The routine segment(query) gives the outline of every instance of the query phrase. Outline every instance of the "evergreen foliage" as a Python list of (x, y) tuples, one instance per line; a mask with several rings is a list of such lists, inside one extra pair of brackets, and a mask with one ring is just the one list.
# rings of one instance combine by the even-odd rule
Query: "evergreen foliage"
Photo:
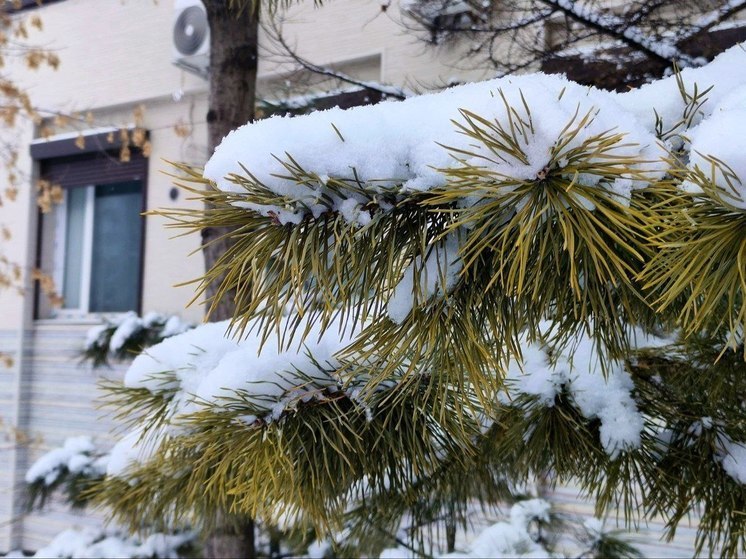
[[(318, 194), (314, 206), (264, 185), (250, 169), (231, 177), (235, 190), (219, 190), (196, 169), (177, 164), (179, 183), (208, 209), (162, 211), (178, 227), (194, 232), (206, 227), (230, 227), (231, 248), (197, 284), (197, 298), (214, 282), (220, 283), (210, 305), (235, 292), (236, 313), (230, 328), (235, 337), (258, 336), (267, 347), (302, 349), (314, 326), (354, 335), (354, 341), (336, 353), (337, 363), (315, 363), (320, 372), (283, 371), (303, 395), (280, 387), (284, 399), (269, 394), (265, 403), (251, 390), (181, 408), (178, 371), (166, 371), (161, 388), (119, 387), (110, 392), (113, 401), (139, 430), (135, 440), (150, 456), (96, 487), (96, 499), (112, 507), (118, 519), (134, 527), (143, 521), (190, 521), (208, 528), (222, 510), (276, 524), (289, 521), (300, 532), (313, 528), (321, 537), (345, 531), (362, 544), (372, 531), (395, 532), (403, 515), (423, 529), (408, 533), (409, 545), (426, 555), (421, 532), (446, 517), (452, 525), (463, 523), (470, 502), (488, 506), (511, 500), (540, 475), (552, 484), (574, 481), (595, 499), (599, 517), (614, 509), (630, 527), (657, 514), (666, 519), (669, 538), (688, 515), (700, 514), (697, 552), (733, 556), (746, 553), (746, 480), (732, 462), (743, 454), (746, 435), (743, 325), (746, 314), (746, 214), (714, 177), (718, 173), (735, 183), (738, 179), (723, 161), (710, 157), (711, 169), (691, 168), (684, 138), (701, 117), (707, 91), (689, 91), (679, 79), (683, 111), (678, 121), (655, 127), (669, 150), (664, 173), (647, 173), (642, 159), (620, 154), (629, 140), (615, 129), (584, 136), (596, 115), (576, 111), (555, 141), (546, 166), (532, 179), (504, 175), (491, 166), (496, 160), (524, 161), (535, 134), (536, 108), (495, 95), (505, 107), (506, 120), (491, 120), (464, 109), (454, 127), (469, 139), (474, 151), (446, 146), (457, 164), (441, 170), (445, 185), (423, 191), (361, 180), (353, 167), (347, 176), (322, 177), (300, 165), (290, 152), (281, 157), (286, 180)], [(612, 419), (586, 402), (570, 365), (589, 339), (593, 349), (587, 360), (608, 383), (623, 383), (629, 396), (641, 420), (637, 441), (610, 436)], [(551, 394), (515, 388), (547, 365), (556, 367)], [(634, 556), (629, 546), (610, 537), (592, 540), (590, 556)], [(409, 277), (413, 303), (399, 315), (390, 304)], [(354, 199), (371, 217), (364, 224), (339, 209), (339, 200)], [(623, 199), (613, 187), (621, 181), (646, 183)], [(294, 222), (267, 208), (307, 210)]]
[(175, 316), (167, 317), (154, 312), (140, 319), (133, 311), (121, 317), (113, 318), (104, 318), (104, 324), (93, 328), (88, 332), (88, 338), (84, 348), (81, 353), (81, 363), (90, 362), (93, 368), (108, 366), (110, 358), (120, 361), (130, 360), (145, 349), (158, 343), (171, 336), (184, 332), (194, 326), (182, 322)]
[(61, 492), (72, 508), (85, 508), (88, 504), (91, 496), (86, 492), (92, 484), (103, 479), (106, 469), (106, 455), (98, 450), (86, 436), (67, 439), (62, 447), (53, 449), (40, 457), (29, 469), (26, 476), (26, 501), (28, 510), (43, 507), (55, 492)]

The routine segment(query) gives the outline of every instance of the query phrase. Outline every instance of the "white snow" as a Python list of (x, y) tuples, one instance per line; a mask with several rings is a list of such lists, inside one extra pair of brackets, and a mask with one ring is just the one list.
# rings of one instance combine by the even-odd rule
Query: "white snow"
[[(624, 134), (624, 140), (614, 148), (614, 155), (636, 157), (645, 161), (638, 164), (637, 169), (652, 178), (660, 176), (659, 162), (664, 154), (653, 133), (617, 102), (617, 95), (578, 85), (558, 76), (532, 74), (458, 86), (439, 93), (345, 110), (332, 109), (294, 118), (274, 117), (241, 127), (225, 137), (205, 167), (205, 177), (214, 181), (220, 189), (241, 194), (243, 188), (234, 182), (231, 175), (245, 175), (244, 166), (266, 189), (287, 198), (284, 204), (259, 206), (251, 202), (235, 202), (248, 210), (275, 217), (282, 223), (298, 223), (306, 214), (318, 215), (330, 209), (329, 205), (351, 222), (359, 222), (363, 212), (356, 211), (365, 197), (358, 192), (343, 200), (326, 185), (327, 177), (360, 181), (363, 193), (371, 199), (382, 192), (398, 195), (413, 191), (425, 191), (444, 185), (447, 177), (440, 170), (462, 166), (461, 160), (484, 167), (499, 175), (520, 180), (534, 180), (550, 161), (550, 153), (568, 124), (577, 123), (588, 113), (595, 116), (565, 149), (569, 150), (594, 136), (613, 130)], [(491, 121), (496, 120), (508, 127), (507, 111), (501, 96), (531, 124), (524, 137), (518, 139), (525, 153), (525, 162), (505, 154), (496, 155), (484, 147), (474, 147), (474, 140), (459, 131), (453, 122), (465, 123), (462, 108)], [(302, 184), (288, 177), (288, 172), (281, 162), (288, 153), (311, 178)], [(585, 184), (600, 184), (600, 177), (585, 175), (577, 178)], [(469, 151), (474, 155), (458, 155), (442, 146)], [(622, 198), (629, 197), (629, 184), (618, 193)], [(631, 187), (644, 186), (645, 181), (635, 180)], [(614, 184), (602, 184), (603, 188), (615, 191)], [(524, 114), (524, 100), (531, 115)]]
[[(215, 367), (224, 354), (237, 348), (236, 341), (226, 337), (227, 322), (205, 324), (179, 335), (168, 338), (137, 356), (129, 367), (124, 380), (125, 386), (146, 388), (155, 393), (173, 389), (177, 386), (164, 380), (163, 372), (171, 372), (180, 377), (182, 384), (188, 381), (191, 372), (208, 370)], [(187, 389), (193, 390), (197, 385), (188, 385)]]
[(584, 520), (583, 524), (589, 535), (593, 536), (597, 541), (604, 532), (603, 525), (603, 521), (597, 518), (588, 518)]
[(405, 548), (399, 547), (397, 548), (390, 548), (383, 550), (379, 556), (380, 559), (412, 559), (416, 557), (416, 554)]
[(332, 547), (331, 543), (327, 540), (321, 541), (316, 540), (309, 545), (307, 549), (307, 554), (310, 559), (323, 559), (331, 553)]
[(178, 315), (171, 315), (166, 321), (160, 334), (164, 339), (184, 332), (192, 328), (192, 324), (184, 321)]
[(420, 305), (433, 296), (441, 296), (454, 288), (462, 267), (462, 263), (458, 256), (459, 244), (455, 235), (450, 235), (445, 241), (433, 246), (423, 265), (422, 258), (416, 258), (413, 263), (408, 266), (388, 302), (388, 313), (390, 318), (398, 323), (402, 323), (417, 301)]
[(510, 508), (510, 521), (496, 523), (482, 531), (472, 542), (466, 553), (459, 551), (442, 556), (452, 558), (460, 557), (491, 558), (500, 558), (523, 557), (545, 558), (551, 556), (543, 546), (533, 540), (528, 531), (530, 522), (534, 519), (543, 522), (549, 521), (550, 504), (542, 499), (532, 499), (518, 502)]
[(101, 460), (96, 454), (96, 448), (90, 436), (68, 437), (64, 442), (62, 447), (53, 449), (38, 458), (27, 471), (25, 477), (26, 483), (31, 484), (41, 481), (48, 486), (53, 484), (66, 469), (72, 474), (101, 475), (105, 472), (105, 460)]
[[(337, 391), (339, 379), (319, 369), (332, 371), (339, 365), (334, 355), (350, 343), (358, 331), (350, 328), (343, 329), (341, 322), (334, 322), (323, 333), (318, 322), (312, 325), (303, 346), (283, 347), (276, 337), (270, 337), (259, 352), (262, 338), (250, 329), (248, 334), (237, 340), (226, 337), (229, 321), (205, 324), (179, 335), (168, 338), (136, 357), (125, 375), (124, 384), (131, 388), (144, 388), (156, 394), (166, 394), (170, 401), (168, 415), (172, 418), (195, 411), (201, 406), (209, 406), (218, 410), (227, 404), (227, 399), (239, 395), (257, 411), (243, 418), (249, 425), (260, 417), (267, 422), (279, 419), (288, 407), (315, 398), (323, 398), (325, 391)], [(176, 426), (168, 426), (144, 436), (140, 431), (133, 431), (118, 442), (111, 451), (107, 474), (120, 477), (130, 466), (147, 461), (164, 438), (178, 431)], [(302, 331), (307, 326), (305, 321), (298, 327)]]
[(134, 311), (130, 311), (119, 319), (117, 328), (112, 335), (109, 344), (110, 351), (114, 353), (118, 352), (126, 343), (129, 338), (144, 327), (143, 321)]
[[(140, 355), (134, 360), (125, 377), (125, 386), (144, 388), (156, 393), (177, 388), (192, 395), (204, 402), (218, 404), (224, 398), (234, 396), (237, 391), (244, 393), (252, 403), (269, 411), (272, 406), (267, 404), (266, 397), (273, 404), (281, 397), (291, 395), (306, 397), (321, 389), (336, 384), (336, 380), (320, 372), (314, 361), (332, 369), (337, 365), (333, 355), (351, 341), (353, 332), (340, 332), (341, 324), (333, 324), (323, 333), (318, 322), (311, 327), (303, 347), (282, 348), (276, 338), (272, 337), (266, 342), (260, 354), (261, 337), (251, 332), (242, 339), (236, 340), (226, 337), (229, 321), (205, 324), (179, 335), (171, 337)], [(174, 373), (178, 380), (176, 385), (163, 379), (163, 372)], [(306, 328), (304, 322), (299, 330)]]
[[(109, 453), (109, 458), (106, 467), (106, 475), (112, 477), (118, 477), (123, 475), (130, 468), (146, 462), (151, 458), (157, 449), (157, 444), (163, 440), (156, 440), (154, 436), (147, 437), (142, 429), (136, 428), (121, 438), (114, 446)], [(166, 435), (163, 433), (158, 433), (162, 438)]]
[(109, 326), (107, 324), (103, 324), (92, 327), (88, 330), (86, 334), (85, 347), (84, 345), (85, 350), (92, 349), (97, 346), (101, 346), (104, 342), (103, 334), (105, 333)]
[[(746, 86), (746, 49), (741, 45), (737, 45), (719, 55), (704, 67), (683, 69), (679, 74), (687, 93), (692, 94), (696, 86), (700, 93), (710, 89), (706, 96), (707, 100), (694, 122), (695, 125), (704, 118), (708, 118), (719, 105), (739, 88)], [(685, 104), (681, 96), (676, 79), (672, 77), (655, 81), (628, 92), (615, 94), (618, 103), (627, 111), (636, 116), (639, 121), (650, 130), (654, 130), (656, 113), (661, 117), (664, 129), (672, 128), (682, 117)]]
[(171, 535), (157, 533), (149, 536), (143, 540), (130, 536), (126, 536), (115, 530), (107, 529), (87, 528), (81, 529), (71, 528), (60, 533), (46, 546), (38, 550), (34, 557), (45, 558), (73, 558), (77, 559), (106, 557), (111, 558), (178, 557), (177, 549), (194, 539), (194, 535), (190, 533)]
[(510, 362), (506, 378), (508, 394), (501, 394), (501, 401), (507, 405), (521, 393), (537, 397), (539, 406), (554, 407), (556, 397), (565, 387), (580, 412), (586, 419), (600, 419), (600, 436), (602, 445), (611, 458), (615, 457), (622, 451), (640, 447), (640, 436), (644, 422), (632, 395), (634, 386), (631, 378), (620, 362), (612, 362), (607, 365), (606, 375), (602, 374), (597, 349), (592, 338), (583, 336), (573, 341), (560, 351), (554, 363), (550, 363), (545, 347), (536, 343), (526, 343), (522, 344), (523, 362)]
[(90, 350), (96, 347), (102, 347), (105, 343), (105, 333), (114, 327), (114, 330), (109, 341), (109, 352), (116, 355), (128, 342), (132, 336), (144, 329), (154, 329), (160, 338), (165, 338), (182, 333), (192, 328), (192, 324), (184, 321), (176, 315), (168, 316), (155, 312), (150, 312), (141, 318), (132, 310), (126, 313), (105, 318), (103, 324), (94, 326), (87, 331), (85, 345), (85, 350)]
[(167, 318), (161, 314), (157, 312), (151, 311), (142, 317), (142, 322), (144, 327), (149, 328), (153, 327), (160, 323), (163, 323)]
[(725, 472), (736, 481), (741, 484), (746, 484), (746, 444), (739, 442), (735, 442), (724, 436), (720, 436), (720, 441), (722, 448), (718, 458)]
[[(721, 108), (707, 120), (703, 122), (690, 133), (691, 146), (689, 167), (693, 169), (697, 168), (703, 172), (710, 182), (718, 187), (722, 198), (725, 202), (742, 209), (746, 209), (746, 146), (746, 91), (742, 87), (739, 91), (742, 108)], [(691, 192), (700, 193), (700, 187), (687, 181), (683, 186)]]

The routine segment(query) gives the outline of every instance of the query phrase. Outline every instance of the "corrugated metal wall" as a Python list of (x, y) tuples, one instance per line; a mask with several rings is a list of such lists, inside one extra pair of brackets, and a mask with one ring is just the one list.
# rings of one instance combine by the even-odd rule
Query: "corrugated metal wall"
[[(664, 532), (665, 522), (659, 518), (640, 525), (637, 531), (629, 533), (628, 541), (640, 550), (645, 557), (654, 558), (683, 557), (692, 557), (694, 553), (696, 532), (696, 523), (689, 524), (686, 520), (682, 521), (677, 531), (675, 540), (670, 542), (662, 541), (661, 537)], [(589, 519), (594, 517), (594, 503), (588, 499), (584, 499), (577, 487), (569, 486), (556, 488), (544, 496), (558, 509), (576, 518)], [(605, 529), (610, 530), (623, 529), (623, 520), (617, 521), (612, 512), (605, 520)]]
[[(27, 444), (20, 446), (15, 460), (17, 489), (14, 503), (4, 494), (0, 501), (0, 514), (4, 514), (5, 522), (10, 522), (12, 515), (2, 507), (14, 506), (16, 517), (22, 510), (22, 487), (23, 477), (29, 465), (39, 456), (50, 449), (61, 445), (68, 436), (90, 435), (105, 448), (111, 445), (111, 429), (113, 424), (97, 407), (98, 390), (97, 383), (103, 378), (121, 378), (124, 367), (120, 365), (112, 368), (95, 370), (80, 364), (80, 354), (87, 331), (93, 324), (49, 323), (38, 321), (31, 332), (27, 333), (24, 340), (24, 358), (20, 363), (22, 370), (19, 399), (21, 413), (18, 427), (23, 436), (28, 438)], [(83, 526), (101, 522), (94, 516), (70, 511), (65, 504), (52, 502), (40, 513), (30, 514), (13, 523), (14, 534), (13, 541), (0, 542), (0, 550), (7, 549), (10, 544), (28, 550), (34, 550), (46, 544), (59, 532), (72, 526)], [(12, 461), (2, 459), (3, 479), (12, 480)], [(0, 389), (3, 398), (6, 393), (2, 382)]]
[(15, 437), (16, 404), (19, 334), (15, 331), (1, 330), (0, 335), (0, 353), (9, 357), (13, 361), (13, 365), (9, 367), (4, 364), (0, 364), (0, 419), (2, 423), (0, 427), (0, 551), (7, 550), (15, 527), (12, 495), (14, 491)]

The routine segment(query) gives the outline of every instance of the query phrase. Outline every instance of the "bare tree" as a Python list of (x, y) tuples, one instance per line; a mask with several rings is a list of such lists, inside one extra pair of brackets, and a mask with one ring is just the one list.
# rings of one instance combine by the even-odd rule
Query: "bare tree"
[(402, 0), (402, 23), (428, 43), (443, 45), (467, 38), (469, 55), (465, 63), (474, 66), (491, 65), (499, 76), (527, 69), (567, 73), (573, 80), (609, 88), (636, 86), (662, 74), (675, 65), (682, 67), (700, 66), (724, 49), (746, 38), (746, 26), (740, 26), (735, 20), (746, 8), (746, 0), (632, 0), (625, 2), (609, 0), (505, 0), (498, 2), (484, 2), (476, 0)]

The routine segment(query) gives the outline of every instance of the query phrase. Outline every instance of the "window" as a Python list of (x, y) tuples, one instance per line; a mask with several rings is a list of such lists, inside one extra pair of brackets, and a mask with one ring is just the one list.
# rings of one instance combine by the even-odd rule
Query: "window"
[(50, 212), (40, 215), (37, 267), (53, 277), (56, 289), (64, 301), (62, 308), (52, 308), (46, 297), (37, 292), (36, 318), (70, 317), (82, 317), (90, 313), (113, 313), (140, 310), (144, 221), (142, 217), (147, 183), (147, 159), (138, 151), (133, 149), (129, 161), (119, 161), (117, 142), (112, 142), (109, 131), (85, 136), (89, 152), (83, 152), (75, 143), (76, 136), (51, 141), (37, 140), (31, 146), (32, 156), (39, 161), (40, 177), (63, 188), (62, 202)]
[(37, 8), (56, 2), (57, 2), (62, 0), (42, 0), (41, 2), (38, 0), (0, 0), (3, 5), (1, 8), (10, 13)]
[(84, 314), (92, 312), (124, 312), (138, 309), (141, 259), (142, 227), (140, 214), (142, 207), (142, 183), (138, 181), (89, 186), (66, 189), (63, 203), (56, 207), (55, 225), (54, 270), (55, 282), (64, 299), (62, 314)]

